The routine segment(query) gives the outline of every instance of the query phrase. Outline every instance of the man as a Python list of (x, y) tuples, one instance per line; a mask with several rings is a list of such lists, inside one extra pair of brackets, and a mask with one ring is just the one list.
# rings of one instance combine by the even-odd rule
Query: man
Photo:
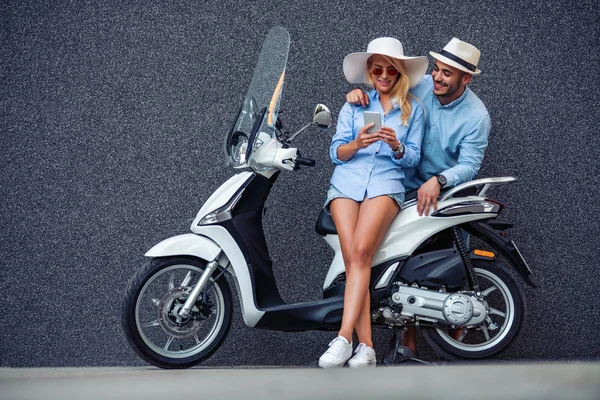
[[(473, 46), (454, 37), (440, 53), (430, 52), (435, 61), (431, 76), (425, 76), (410, 92), (423, 103), (425, 111), (425, 131), (421, 148), (421, 161), (415, 169), (407, 170), (404, 185), (407, 191), (418, 188), (417, 212), (421, 215), (428, 215), (431, 207), (437, 212), (437, 199), (442, 188), (448, 188), (472, 180), (480, 168), (491, 127), (491, 120), (483, 102), (466, 86), (471, 82), (473, 75), (478, 75), (481, 71), (476, 67), (480, 57), (480, 51)], [(416, 354), (416, 327), (409, 327), (403, 336), (402, 347), (399, 351), (405, 359), (415, 358)], [(349, 103), (368, 105), (368, 96), (361, 89), (355, 89), (346, 96)]]

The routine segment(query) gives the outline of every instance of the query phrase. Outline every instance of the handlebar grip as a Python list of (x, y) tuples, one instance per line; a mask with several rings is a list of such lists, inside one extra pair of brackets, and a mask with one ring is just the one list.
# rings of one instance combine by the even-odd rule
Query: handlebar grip
[(296, 166), (303, 165), (313, 167), (316, 165), (316, 161), (313, 159), (304, 158), (299, 156), (298, 155), (295, 159), (295, 164)]

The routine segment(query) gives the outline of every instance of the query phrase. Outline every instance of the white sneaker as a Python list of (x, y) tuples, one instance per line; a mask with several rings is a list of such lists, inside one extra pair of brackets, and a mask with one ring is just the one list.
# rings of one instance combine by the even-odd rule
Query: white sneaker
[(360, 343), (355, 352), (355, 356), (350, 359), (348, 363), (351, 368), (372, 367), (376, 367), (376, 358), (375, 351), (364, 343)]
[(319, 366), (323, 368), (331, 368), (342, 367), (346, 362), (352, 355), (352, 344), (347, 341), (343, 336), (338, 336), (329, 343), (329, 347), (327, 351), (320, 357), (319, 362)]

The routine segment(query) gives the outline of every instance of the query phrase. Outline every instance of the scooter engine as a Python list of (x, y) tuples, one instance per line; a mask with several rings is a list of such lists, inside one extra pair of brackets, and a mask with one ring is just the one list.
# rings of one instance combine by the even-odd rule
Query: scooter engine
[(488, 304), (484, 300), (480, 300), (472, 292), (463, 292), (449, 293), (411, 286), (398, 282), (394, 286), (390, 299), (392, 308), (386, 307), (380, 309), (380, 315), (388, 322), (396, 324), (408, 320), (416, 319), (459, 326), (475, 326), (484, 322), (489, 312)]

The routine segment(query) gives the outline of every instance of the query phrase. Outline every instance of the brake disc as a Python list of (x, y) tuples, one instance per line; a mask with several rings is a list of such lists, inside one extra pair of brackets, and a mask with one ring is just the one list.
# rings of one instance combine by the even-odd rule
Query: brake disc
[(191, 311), (190, 316), (186, 318), (182, 318), (179, 313), (188, 297), (191, 291), (191, 287), (174, 287), (165, 294), (161, 299), (158, 305), (158, 319), (161, 326), (169, 335), (180, 338), (184, 338), (192, 335), (199, 330), (202, 320), (193, 316), (198, 314), (200, 310), (194, 305)]

